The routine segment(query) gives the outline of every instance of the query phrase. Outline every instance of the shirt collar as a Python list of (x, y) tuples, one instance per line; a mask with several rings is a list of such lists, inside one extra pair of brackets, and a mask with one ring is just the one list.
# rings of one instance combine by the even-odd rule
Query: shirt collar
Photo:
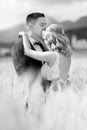
[(39, 42), (31, 37), (29, 37), (29, 39), (31, 43), (32, 44), (36, 44), (34, 43)]

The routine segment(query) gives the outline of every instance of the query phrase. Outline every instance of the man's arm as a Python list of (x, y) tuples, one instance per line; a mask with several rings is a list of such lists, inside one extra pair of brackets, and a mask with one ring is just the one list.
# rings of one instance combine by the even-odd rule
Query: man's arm
[(28, 57), (24, 55), (24, 51), (22, 39), (18, 39), (18, 41), (12, 46), (11, 55), (11, 57), (16, 71), (18, 75), (19, 74), (20, 74), (26, 70), (29, 66), (29, 57)]
[(18, 75), (19, 75), (26, 71), (27, 69), (32, 68), (33, 68), (33, 69), (35, 72), (40, 70), (40, 69), (42, 65), (42, 63), (41, 62), (34, 59), (26, 55), (24, 55), (24, 54), (23, 40), (22, 39), (18, 39), (18, 40), (12, 47), (11, 53), (11, 57), (13, 62), (14, 67)]

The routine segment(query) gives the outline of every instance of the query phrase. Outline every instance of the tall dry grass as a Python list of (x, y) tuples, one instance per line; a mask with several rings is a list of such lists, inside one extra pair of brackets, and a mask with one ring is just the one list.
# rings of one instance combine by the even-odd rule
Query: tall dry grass
[[(32, 117), (29, 113), (29, 111), (24, 111), (23, 102), (24, 104), (23, 98), (24, 97), (20, 98), (21, 89), (22, 89), (20, 85), (16, 89), (16, 93), (14, 93), (15, 87), (15, 82), (17, 82), (17, 77), (11, 60), (2, 60), (0, 63), (0, 130), (87, 130), (87, 59), (85, 58), (75, 58), (75, 56), (72, 60), (71, 68), (70, 71), (70, 75), (71, 83), (70, 88), (66, 89), (64, 92), (60, 92), (57, 94), (49, 96), (49, 98), (46, 108), (44, 104), (42, 106), (38, 104), (37, 100), (35, 100), (36, 102), (36, 104), (34, 104), (34, 109), (39, 112), (33, 113), (33, 115)], [(35, 96), (35, 92), (34, 94), (33, 98)], [(39, 115), (40, 113), (41, 115), (41, 116)], [(51, 113), (51, 117), (50, 115)], [(42, 115), (42, 119), (41, 117)]]

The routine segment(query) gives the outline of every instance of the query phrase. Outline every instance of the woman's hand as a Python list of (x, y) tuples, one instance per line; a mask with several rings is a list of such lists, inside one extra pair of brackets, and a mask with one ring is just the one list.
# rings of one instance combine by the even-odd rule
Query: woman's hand
[(18, 33), (18, 37), (21, 38), (25, 37), (23, 36), (28, 36), (27, 32), (22, 31)]
[(27, 32), (22, 31), (18, 33), (19, 38), (22, 38), (23, 40), (24, 53), (26, 56), (27, 52), (29, 52), (30, 48), (31, 48), (29, 40), (29, 37)]

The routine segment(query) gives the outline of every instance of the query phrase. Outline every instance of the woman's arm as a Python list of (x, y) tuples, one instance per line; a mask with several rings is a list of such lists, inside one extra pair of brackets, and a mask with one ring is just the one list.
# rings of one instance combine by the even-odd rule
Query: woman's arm
[(23, 32), (22, 37), (23, 37), (23, 41), (24, 49), (25, 51), (26, 48), (31, 49), (31, 46), (28, 38), (28, 34), (25, 32)]
[(44, 61), (52, 63), (54, 63), (56, 59), (56, 57), (55, 53), (51, 51), (41, 52), (32, 50), (27, 48), (27, 50), (26, 48), (24, 52), (26, 53), (24, 54), (30, 57), (40, 61)]
[(25, 34), (23, 34), (23, 39), (24, 51), (25, 55), (26, 55), (37, 60), (42, 61), (53, 62), (54, 63), (56, 59), (56, 56), (54, 52), (50, 51), (43, 52), (35, 51), (31, 49), (30, 48), (28, 38), (29, 37)]
[[(23, 42), (24, 48), (28, 47), (26, 48), (31, 48), (30, 42), (29, 41), (27, 32), (22, 31), (18, 33), (19, 37), (23, 39)], [(25, 41), (27, 44), (24, 44)]]

